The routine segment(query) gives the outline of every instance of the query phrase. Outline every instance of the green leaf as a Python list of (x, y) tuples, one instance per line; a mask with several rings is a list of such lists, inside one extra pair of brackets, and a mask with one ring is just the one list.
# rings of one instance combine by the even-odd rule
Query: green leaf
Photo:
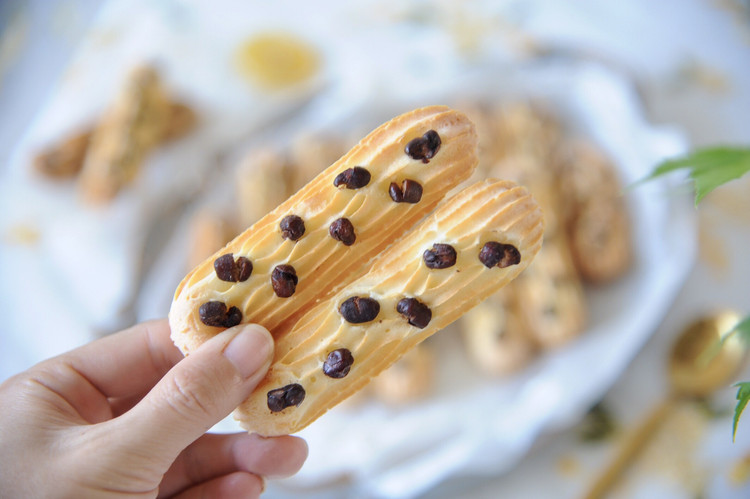
[(655, 168), (650, 175), (636, 183), (636, 185), (677, 170), (684, 169), (689, 170), (689, 177), (694, 181), (696, 193), (695, 202), (696, 206), (703, 197), (719, 186), (732, 180), (740, 178), (750, 170), (750, 148), (720, 146), (697, 150), (684, 157), (664, 161)]
[(738, 323), (724, 338), (730, 334), (738, 334), (743, 343), (746, 347), (750, 348), (750, 315)]
[[(739, 322), (729, 331), (722, 335), (721, 340), (715, 342), (707, 352), (698, 359), (698, 362), (707, 363), (711, 361), (719, 352), (724, 343), (734, 335), (738, 335), (738, 338), (746, 349), (750, 348), (750, 315)], [(733, 425), (733, 441), (734, 441), (740, 416), (750, 400), (750, 382), (740, 382), (733, 386), (739, 387), (736, 398), (738, 402), (735, 409)]]
[(737, 402), (735, 409), (733, 424), (733, 441), (735, 440), (738, 422), (741, 415), (750, 400), (750, 382), (740, 382), (733, 386), (738, 386), (738, 391), (736, 396)]

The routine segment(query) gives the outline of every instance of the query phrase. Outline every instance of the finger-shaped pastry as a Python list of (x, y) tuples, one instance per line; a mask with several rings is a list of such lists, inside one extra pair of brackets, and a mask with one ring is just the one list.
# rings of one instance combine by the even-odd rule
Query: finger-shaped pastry
[(525, 329), (519, 316), (519, 309), (512, 304), (512, 291), (516, 280), (468, 312), (461, 320), (461, 330), (468, 355), (482, 371), (490, 375), (505, 375), (521, 369), (532, 359), (536, 352), (536, 345)]
[(276, 338), (289, 329), (302, 314), (337, 287), (343, 286), (364, 272), (373, 258), (431, 211), (448, 191), (470, 175), (476, 163), (476, 135), (473, 124), (463, 115), (444, 106), (432, 106), (410, 112), (394, 119), (375, 130), (344, 156), (294, 195), (188, 274), (177, 289), (170, 313), (170, 322), (173, 340), (185, 352), (189, 352), (224, 328), (243, 322), (254, 322), (265, 325)]
[(542, 216), (537, 204), (525, 188), (506, 181), (486, 181), (471, 186), (443, 203), (411, 232), (382, 253), (365, 275), (349, 284), (305, 314), (289, 332), (277, 340), (274, 360), (265, 379), (234, 414), (242, 426), (261, 435), (278, 435), (296, 432), (366, 384), (373, 377), (392, 364), (409, 349), (458, 318), (468, 310), (515, 278), (531, 261), (541, 246), (543, 227)]
[(86, 157), (81, 172), (80, 185), (84, 199), (93, 203), (102, 203), (110, 200), (126, 185), (134, 179), (145, 156), (162, 139), (169, 108), (168, 101), (155, 70), (149, 67), (140, 67), (132, 72), (122, 92), (111, 108), (104, 115), (98, 127), (94, 130)]

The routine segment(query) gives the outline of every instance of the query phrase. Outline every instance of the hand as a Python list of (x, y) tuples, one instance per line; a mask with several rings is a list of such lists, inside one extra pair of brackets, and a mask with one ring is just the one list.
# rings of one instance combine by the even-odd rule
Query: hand
[(244, 400), (266, 373), (272, 359), (273, 343), (268, 331), (257, 325), (242, 325), (224, 331), (184, 358), (170, 339), (167, 321), (156, 321), (135, 326), (34, 366), (0, 385), (0, 497), (168, 497), (229, 497), (261, 495), (264, 477), (286, 476), (297, 472), (308, 454), (304, 440), (289, 436), (267, 438), (241, 433), (228, 435), (204, 434), (209, 428), (222, 419)]

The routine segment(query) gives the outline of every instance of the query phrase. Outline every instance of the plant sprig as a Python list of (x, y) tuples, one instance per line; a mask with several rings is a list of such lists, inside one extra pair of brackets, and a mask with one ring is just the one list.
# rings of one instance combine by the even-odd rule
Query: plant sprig
[(698, 150), (684, 157), (666, 160), (661, 163), (645, 178), (639, 181), (634, 185), (659, 177), (677, 170), (685, 169), (689, 170), (689, 176), (695, 183), (695, 201), (696, 205), (709, 193), (719, 186), (732, 180), (739, 179), (750, 170), (750, 148), (740, 147), (720, 146)]
[(735, 408), (733, 420), (733, 442), (735, 440), (738, 422), (741, 415), (750, 400), (750, 382), (739, 382), (733, 386), (738, 387), (737, 395), (736, 393), (737, 404)]
[[(697, 150), (683, 157), (664, 161), (657, 166), (648, 177), (638, 181), (635, 185), (667, 174), (680, 169), (687, 169), (695, 185), (695, 201), (696, 207), (705, 196), (716, 188), (730, 181), (740, 178), (750, 171), (750, 148), (740, 147), (719, 146)], [(741, 321), (730, 331), (723, 336), (721, 340), (709, 354), (712, 357), (716, 355), (725, 341), (732, 336), (738, 335), (746, 349), (750, 349), (750, 315)], [(733, 386), (739, 388), (736, 395), (737, 403), (734, 413), (732, 439), (735, 440), (739, 419), (750, 400), (750, 382), (740, 382)]]

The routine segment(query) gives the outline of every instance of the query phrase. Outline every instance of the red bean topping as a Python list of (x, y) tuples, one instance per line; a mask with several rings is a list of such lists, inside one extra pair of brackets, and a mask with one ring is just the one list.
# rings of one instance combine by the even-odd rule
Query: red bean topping
[(294, 267), (290, 265), (278, 265), (273, 269), (271, 279), (272, 286), (276, 295), (279, 297), (286, 298), (292, 296), (296, 290), (296, 286), (298, 283), (298, 278)]
[(353, 324), (357, 324), (369, 322), (375, 319), (379, 313), (380, 309), (379, 303), (375, 300), (371, 298), (354, 296), (344, 301), (340, 306), (339, 311), (346, 321)]
[(421, 199), (423, 191), (422, 186), (417, 182), (411, 179), (407, 179), (402, 182), (402, 186), (400, 188), (396, 182), (390, 183), (389, 192), (390, 196), (396, 203), (404, 202), (413, 204), (418, 203)]
[(229, 328), (239, 324), (242, 319), (242, 313), (238, 308), (233, 306), (228, 309), (225, 303), (218, 301), (210, 301), (201, 305), (199, 309), (199, 315), (202, 322), (209, 326)]
[(521, 260), (521, 256), (519, 250), (513, 245), (490, 241), (485, 244), (481, 250), (478, 257), (481, 262), (488, 268), (496, 267), (503, 268), (518, 264)]
[(349, 168), (338, 174), (334, 180), (334, 186), (338, 187), (343, 184), (348, 189), (357, 189), (365, 186), (371, 181), (371, 173), (366, 169), (356, 165), (354, 168)]
[(428, 163), (430, 159), (434, 157), (440, 149), (441, 143), (440, 136), (434, 130), (430, 130), (421, 137), (415, 138), (408, 143), (405, 148), (405, 153), (415, 160), (422, 160), (423, 163)]
[(323, 365), (324, 374), (332, 378), (343, 378), (348, 374), (354, 361), (354, 359), (350, 351), (344, 347), (330, 352), (328, 355), (326, 360)]
[(232, 253), (221, 256), (214, 261), (214, 266), (217, 277), (223, 281), (232, 282), (244, 282), (249, 278), (253, 270), (253, 266), (251, 262), (248, 258), (241, 256), (235, 259)]
[(451, 245), (445, 244), (433, 244), (432, 249), (425, 250), (423, 254), (423, 259), (427, 267), (431, 269), (443, 269), (455, 265), (457, 257), (457, 254), (455, 250)]
[(305, 231), (305, 225), (303, 219), (295, 215), (287, 215), (281, 220), (280, 225), (282, 236), (285, 239), (296, 241), (301, 238)]
[(408, 319), (408, 323), (421, 329), (428, 325), (432, 316), (431, 310), (425, 304), (414, 298), (402, 298), (397, 305), (397, 312)]
[(331, 237), (347, 246), (354, 244), (356, 237), (352, 223), (347, 218), (339, 218), (332, 223), (329, 227), (329, 233)]
[(267, 405), (271, 412), (279, 412), (288, 407), (293, 406), (299, 406), (303, 401), (305, 397), (305, 390), (300, 384), (294, 383), (285, 386), (281, 388), (275, 389), (267, 392)]

